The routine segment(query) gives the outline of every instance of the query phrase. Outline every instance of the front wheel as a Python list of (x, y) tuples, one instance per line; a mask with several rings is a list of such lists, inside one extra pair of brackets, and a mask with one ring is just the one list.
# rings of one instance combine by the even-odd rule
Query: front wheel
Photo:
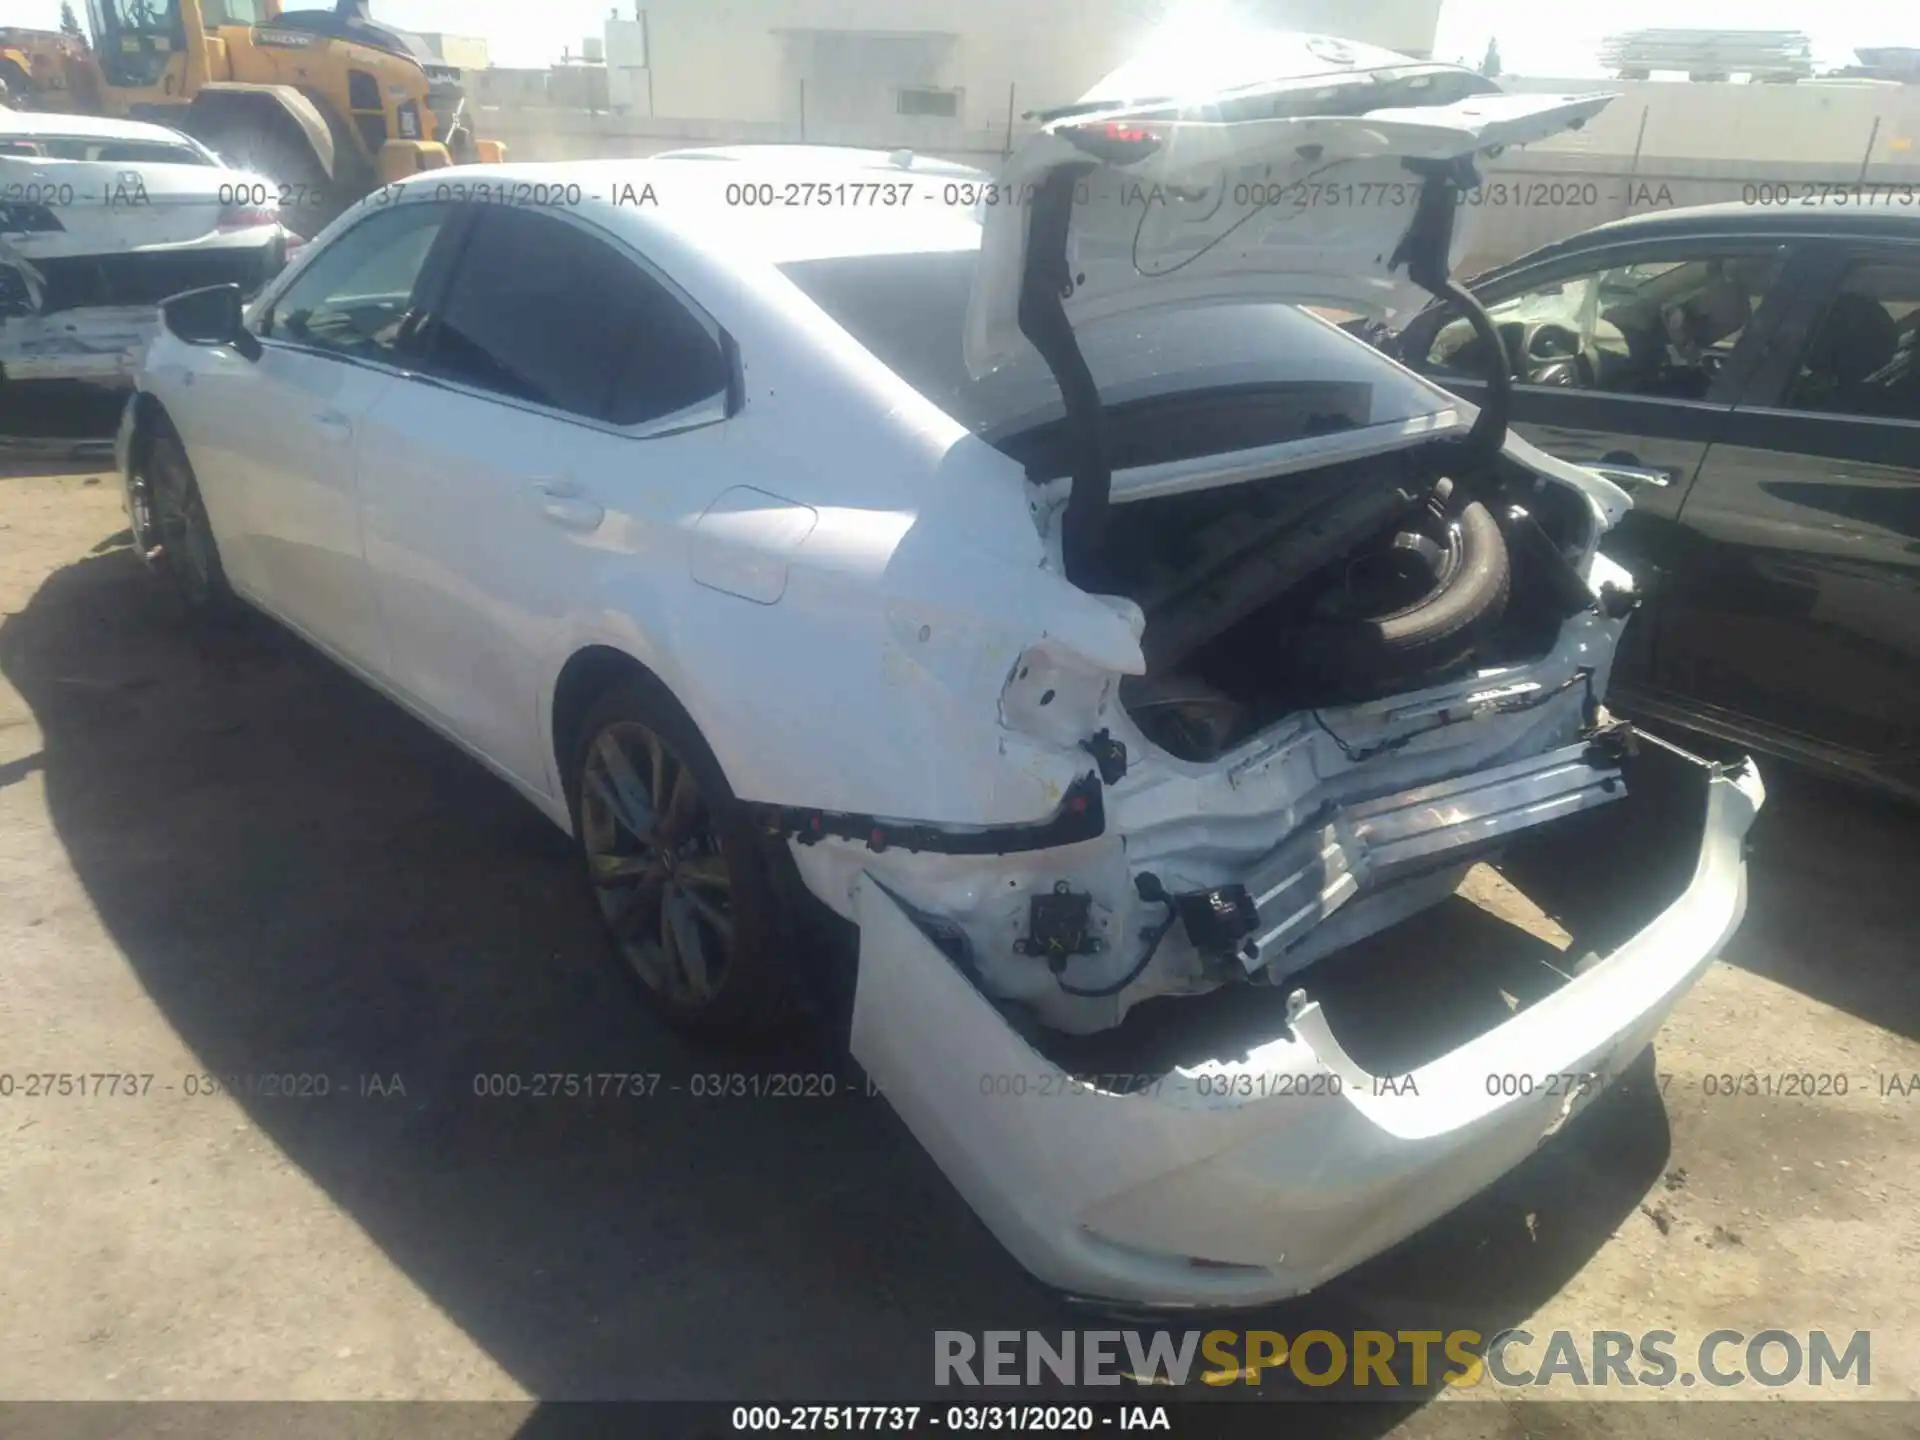
[(712, 1037), (753, 1039), (786, 1028), (805, 1014), (794, 966), (795, 885), (791, 859), (758, 834), (692, 722), (658, 682), (638, 677), (612, 687), (592, 706), (577, 736), (569, 778), (576, 832), (588, 882), (614, 952), (648, 1003), (678, 1028)]
[(177, 436), (169, 433), (155, 437), (129, 486), (130, 527), (136, 549), (150, 570), (172, 590), (188, 617), (199, 622), (223, 619), (236, 607), (192, 466)]

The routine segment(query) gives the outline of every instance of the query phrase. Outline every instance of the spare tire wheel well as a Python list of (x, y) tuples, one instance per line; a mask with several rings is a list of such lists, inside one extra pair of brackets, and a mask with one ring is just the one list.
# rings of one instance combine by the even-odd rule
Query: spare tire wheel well
[(1207, 762), (1289, 713), (1376, 699), (1437, 684), (1481, 665), (1524, 661), (1549, 651), (1566, 610), (1545, 587), (1536, 549), (1508, 543), (1515, 506), (1535, 517), (1553, 559), (1570, 568), (1588, 539), (1579, 496), (1520, 467), (1489, 466), (1455, 448), (1435, 447), (1336, 466), (1320, 474), (1279, 476), (1230, 491), (1115, 506), (1112, 551), (1125, 577), (1121, 589), (1146, 610), (1147, 674), (1123, 681), (1121, 699), (1148, 739), (1181, 759)]

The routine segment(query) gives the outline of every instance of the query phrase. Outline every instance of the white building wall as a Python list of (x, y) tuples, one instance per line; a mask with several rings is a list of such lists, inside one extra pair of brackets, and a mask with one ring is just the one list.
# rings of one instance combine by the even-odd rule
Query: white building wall
[(611, 18), (604, 23), (605, 59), (610, 107), (618, 113), (649, 114), (649, 104), (645, 29), (637, 19)]
[(488, 42), (485, 38), (437, 32), (429, 32), (419, 36), (431, 53), (449, 65), (474, 70), (487, 68), (491, 63)]
[[(1017, 113), (1069, 102), (1126, 59), (1141, 52), (1156, 30), (1189, 10), (1177, 0), (1081, 0), (1040, 5), (1031, 0), (644, 0), (655, 117), (798, 126), (805, 112), (810, 139), (834, 138), (811, 127), (887, 121), (911, 136), (916, 126), (941, 139), (1005, 132), (1010, 91)], [(1247, 0), (1234, 10), (1268, 27), (1319, 31), (1421, 54), (1430, 53), (1441, 0)], [(903, 83), (965, 91), (960, 114), (950, 121), (899, 115), (890, 89)], [(842, 32), (843, 38), (825, 46), (809, 42), (806, 32)]]

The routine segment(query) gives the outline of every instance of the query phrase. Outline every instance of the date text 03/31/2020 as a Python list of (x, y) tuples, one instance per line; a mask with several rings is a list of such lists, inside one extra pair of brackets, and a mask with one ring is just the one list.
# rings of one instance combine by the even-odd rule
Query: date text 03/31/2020
[(1124, 1431), (1169, 1431), (1173, 1428), (1166, 1405), (972, 1405), (939, 1407), (887, 1405), (798, 1405), (734, 1406), (731, 1417), (732, 1428), (738, 1432), (855, 1431), (902, 1433), (1046, 1432), (1082, 1434), (1101, 1429)]

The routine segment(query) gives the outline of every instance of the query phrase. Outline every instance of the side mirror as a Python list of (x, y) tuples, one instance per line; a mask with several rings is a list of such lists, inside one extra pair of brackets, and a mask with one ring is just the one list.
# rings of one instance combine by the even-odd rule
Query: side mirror
[(231, 346), (250, 361), (261, 354), (258, 339), (244, 327), (240, 287), (233, 283), (192, 290), (175, 295), (162, 302), (160, 309), (163, 324), (169, 333), (186, 343), (203, 346)]

